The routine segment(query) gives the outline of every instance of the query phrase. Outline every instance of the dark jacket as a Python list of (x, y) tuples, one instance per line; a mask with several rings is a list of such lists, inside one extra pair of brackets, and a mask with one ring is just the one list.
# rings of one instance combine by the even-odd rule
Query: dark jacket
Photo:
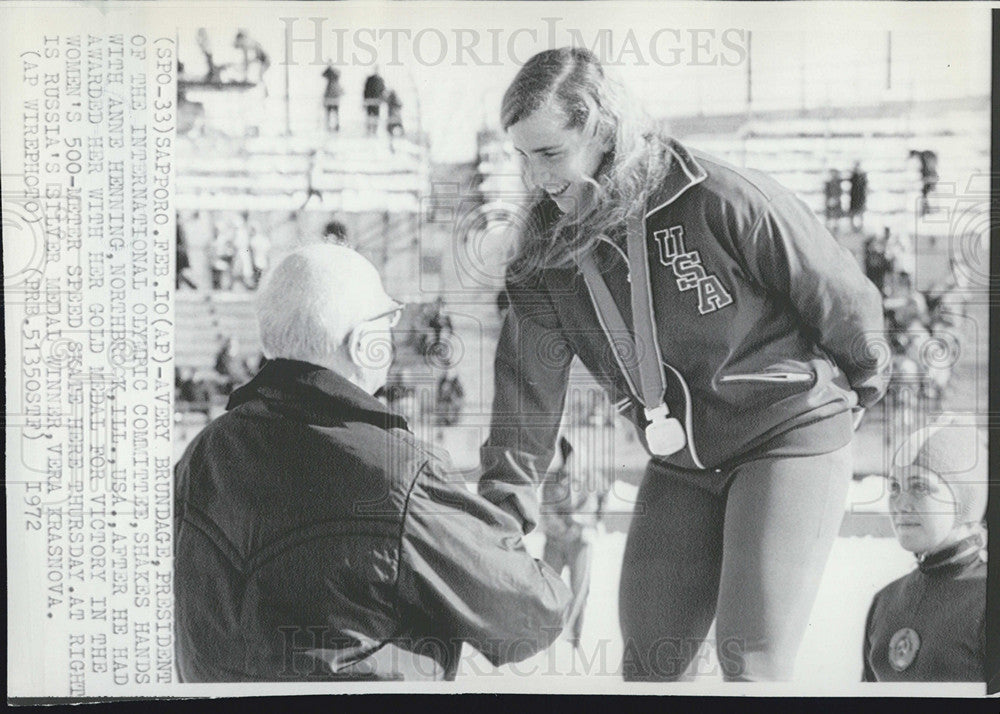
[(558, 634), (569, 595), (558, 576), (526, 552), (519, 522), (448, 475), (445, 464), (416, 441), (402, 420), (365, 392), (329, 370), (301, 362), (274, 360), (229, 399), (228, 411), (198, 434), (176, 467), (175, 562), (177, 661), (183, 681), (210, 681), (441, 677), (454, 676), (462, 641), (470, 643), (495, 664), (523, 659), (548, 646)]
[(327, 81), (324, 97), (327, 100), (333, 100), (338, 99), (343, 95), (343, 90), (340, 84), (340, 71), (329, 65), (324, 71), (322, 75)]
[(363, 98), (366, 100), (380, 100), (384, 99), (386, 87), (385, 83), (382, 77), (376, 73), (367, 77), (363, 89)]
[(923, 562), (916, 570), (886, 586), (875, 596), (867, 617), (863, 653), (863, 681), (889, 681), (986, 682), (986, 629), (987, 565), (977, 551), (965, 557), (936, 567), (933, 563)]
[[(738, 169), (671, 141), (672, 167), (663, 183), (650, 196), (645, 222), (657, 332), (667, 378), (666, 403), (686, 427), (688, 447), (664, 460), (685, 470), (723, 469), (769, 444), (787, 454), (821, 454), (846, 445), (851, 439), (851, 408), (874, 404), (884, 392), (886, 363), (867, 341), (882, 338), (883, 316), (879, 291), (865, 277), (852, 255), (838, 244), (804, 204), (789, 191), (758, 171)], [(576, 267), (524, 271), (516, 263), (508, 273), (507, 290), (512, 302), (502, 329), (496, 355), (494, 413), (490, 435), (480, 454), (485, 468), (479, 491), (518, 515), (529, 531), (537, 520), (536, 503), (529, 497), (551, 460), (572, 357), (576, 355), (638, 428), (641, 441), (646, 420), (636, 389), (628, 384), (599, 322), (587, 287)], [(627, 324), (631, 325), (630, 291), (623, 236), (597, 244), (597, 262)], [(528, 220), (544, 226), (558, 217), (551, 201), (542, 201)]]
[(865, 209), (867, 200), (868, 184), (867, 174), (859, 170), (851, 172), (850, 179), (850, 211), (860, 211)]

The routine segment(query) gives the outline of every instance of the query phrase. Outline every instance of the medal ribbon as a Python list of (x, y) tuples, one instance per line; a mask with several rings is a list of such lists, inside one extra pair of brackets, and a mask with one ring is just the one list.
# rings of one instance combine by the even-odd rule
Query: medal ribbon
[(631, 212), (627, 221), (627, 242), (630, 279), (630, 294), (635, 337), (627, 326), (595, 262), (593, 255), (589, 253), (578, 258), (578, 263), (593, 300), (598, 315), (616, 358), (632, 390), (641, 400), (650, 419), (650, 412), (664, 405), (665, 377), (656, 330), (649, 275), (647, 249), (641, 212), (646, 204), (642, 201), (639, 209)]

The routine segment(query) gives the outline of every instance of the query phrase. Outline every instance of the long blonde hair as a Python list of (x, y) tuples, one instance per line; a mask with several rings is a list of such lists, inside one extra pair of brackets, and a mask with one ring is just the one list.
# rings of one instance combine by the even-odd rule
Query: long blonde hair
[(591, 250), (601, 234), (620, 235), (630, 211), (639, 210), (649, 188), (659, 185), (669, 168), (669, 152), (666, 145), (667, 139), (629, 96), (620, 82), (608, 76), (595, 55), (585, 48), (564, 47), (537, 53), (521, 68), (504, 95), (501, 110), (501, 124), (505, 131), (553, 100), (568, 119), (566, 128), (579, 129), (586, 135), (611, 145), (593, 180), (594, 200), (584, 212), (560, 214), (540, 188), (529, 204), (527, 223), (521, 233), (516, 263), (522, 268), (564, 267), (573, 263), (577, 257)]

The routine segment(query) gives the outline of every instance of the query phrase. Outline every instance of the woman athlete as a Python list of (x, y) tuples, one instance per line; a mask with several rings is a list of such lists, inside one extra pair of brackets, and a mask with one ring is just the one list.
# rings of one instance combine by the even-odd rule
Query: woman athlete
[(622, 671), (626, 680), (681, 680), (714, 620), (716, 645), (723, 676), (730, 680), (789, 680), (823, 570), (840, 525), (851, 475), (852, 411), (875, 403), (885, 391), (884, 363), (869, 342), (883, 333), (879, 292), (800, 200), (766, 175), (730, 165), (683, 146), (640, 113), (587, 49), (565, 48), (535, 54), (518, 73), (502, 100), (502, 124), (523, 160), (525, 182), (535, 193), (505, 285), (511, 301), (497, 348), (492, 429), (481, 453), (484, 471), (479, 490), (501, 499), (529, 532), (539, 518), (535, 492), (552, 457), (572, 356), (577, 355), (633, 424), (651, 457), (637, 499), (621, 573), (619, 614), (624, 641)]

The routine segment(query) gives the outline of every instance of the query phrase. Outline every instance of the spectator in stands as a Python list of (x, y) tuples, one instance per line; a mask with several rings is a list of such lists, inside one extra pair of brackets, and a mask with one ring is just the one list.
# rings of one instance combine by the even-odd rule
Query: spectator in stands
[(827, 226), (831, 231), (835, 230), (843, 214), (842, 205), (842, 197), (843, 193), (840, 172), (835, 169), (830, 169), (828, 179), (825, 185), (826, 209), (825, 211)]
[[(264, 99), (269, 95), (265, 79), (265, 75), (271, 63), (268, 55), (259, 41), (251, 37), (245, 29), (241, 28), (237, 32), (233, 46), (242, 51), (243, 59), (242, 67), (243, 81), (253, 82), (262, 86)], [(252, 75), (250, 69), (254, 70)]]
[(402, 120), (402, 103), (398, 95), (395, 90), (389, 90), (386, 96), (387, 120), (387, 131), (390, 137), (401, 136), (404, 134), (404, 130)]
[(891, 268), (891, 282), (896, 283), (902, 275), (911, 278), (916, 274), (916, 256), (911, 236), (907, 233), (896, 231), (888, 234), (885, 249), (886, 256)]
[(386, 86), (384, 80), (381, 76), (376, 65), (371, 75), (366, 78), (363, 90), (363, 99), (366, 115), (366, 132), (369, 137), (377, 134), (380, 120), (381, 106), (385, 99)]
[(412, 376), (408, 368), (404, 368), (397, 371), (390, 372), (383, 392), (386, 403), (390, 410), (400, 415), (412, 425), (418, 424), (420, 417), (416, 396), (416, 390), (412, 382)]
[[(177, 103), (178, 109), (177, 130), (178, 134), (184, 134), (194, 137), (203, 136), (205, 131), (205, 112), (203, 103), (190, 101), (186, 95), (186, 87), (182, 84), (182, 80), (179, 76), (177, 91)], [(183, 65), (178, 61), (179, 71)]]
[(873, 282), (881, 293), (885, 293), (885, 278), (891, 267), (886, 255), (886, 243), (888, 239), (888, 228), (884, 236), (871, 235), (864, 242), (864, 259), (865, 273), (869, 280)]
[(921, 206), (920, 215), (925, 215), (932, 211), (928, 198), (930, 193), (935, 189), (939, 179), (938, 168), (938, 158), (936, 152), (929, 150), (911, 150), (909, 156), (919, 160), (921, 185)]
[(948, 274), (938, 281), (927, 291), (926, 296), (932, 324), (937, 323), (941, 329), (952, 329), (960, 327), (960, 319), (966, 315), (971, 282), (967, 267), (963, 265), (952, 257)]
[(545, 536), (543, 560), (559, 574), (569, 568), (570, 588), (573, 596), (566, 620), (566, 631), (573, 648), (580, 648), (584, 613), (590, 586), (596, 504), (587, 479), (574, 472), (572, 444), (562, 435), (558, 444), (558, 463), (549, 473), (544, 483), (540, 527)]
[(349, 246), (348, 233), (346, 225), (337, 219), (331, 219), (326, 225), (324, 229), (323, 242), (336, 245)]
[(328, 132), (337, 133), (340, 127), (339, 110), (343, 90), (340, 83), (340, 72), (329, 59), (327, 66), (322, 74), (326, 82), (326, 87), (324, 92), (323, 103), (325, 111), (325, 127)]
[(453, 332), (453, 325), (450, 317), (445, 309), (445, 301), (443, 297), (439, 295), (435, 300), (433, 310), (429, 320), (428, 325), (433, 332), (433, 339), (434, 343), (440, 342), (444, 336), (450, 336)]
[(856, 231), (862, 230), (868, 190), (868, 182), (867, 175), (861, 168), (860, 162), (856, 161), (849, 178), (850, 185), (849, 194), (849, 212), (852, 229)]
[(464, 403), (465, 390), (458, 375), (450, 376), (445, 372), (438, 381), (437, 390), (437, 409), (440, 425), (451, 426), (458, 423)]
[(200, 396), (198, 384), (195, 378), (196, 372), (194, 368), (190, 367), (180, 367), (175, 372), (175, 384), (177, 401), (191, 403), (199, 401)]
[(209, 246), (209, 259), (212, 275), (212, 285), (214, 290), (230, 290), (233, 284), (234, 241), (233, 236), (234, 227), (231, 220), (224, 217), (216, 221), (213, 227), (214, 234)]
[(266, 270), (269, 263), (270, 241), (267, 235), (261, 227), (255, 222), (249, 224), (249, 246), (253, 273), (252, 278), (252, 289), (258, 287), (263, 274)]
[(868, 612), (863, 649), (863, 681), (933, 681), (937, 682), (986, 681), (986, 534), (983, 525), (987, 501), (988, 453), (985, 435), (976, 427), (948, 416), (915, 432), (896, 453), (889, 477), (889, 511), (899, 545), (916, 556), (917, 569), (887, 586), (876, 595)]
[(266, 277), (259, 292), (258, 321), (268, 363), (250, 383), (233, 393), (224, 413), (193, 440), (175, 468), (174, 582), (177, 665), (183, 682), (379, 680), (454, 678), (464, 643), (477, 648), (493, 665), (522, 660), (549, 646), (561, 629), (570, 594), (558, 575), (527, 552), (518, 523), (498, 505), (469, 491), (462, 479), (452, 474), (444, 454), (417, 441), (405, 422), (372, 396), (385, 384), (392, 354), (383, 348), (403, 306), (387, 295), (375, 267), (355, 251), (338, 245), (314, 244), (289, 252)]
[(207, 69), (204, 81), (209, 84), (213, 84), (219, 81), (218, 73), (220, 68), (216, 66), (214, 62), (210, 39), (206, 28), (200, 26), (196, 33), (196, 42), (202, 52), (206, 62)]
[(449, 351), (448, 345), (442, 340), (452, 335), (454, 331), (451, 318), (445, 310), (445, 302), (443, 296), (438, 296), (427, 320), (427, 326), (431, 331), (429, 343), (425, 344), (421, 354), (434, 355), (440, 358), (448, 357)]
[(925, 327), (929, 325), (929, 313), (925, 298), (912, 284), (912, 278), (909, 273), (903, 272), (894, 276), (891, 292), (884, 298), (884, 308), (891, 327), (896, 330), (905, 330), (915, 322)]
[(189, 274), (191, 269), (190, 258), (182, 221), (178, 217), (176, 228), (176, 288), (180, 289), (182, 283), (193, 289), (197, 289), (197, 286), (191, 278)]
[(233, 251), (232, 270), (232, 282), (234, 286), (237, 281), (246, 289), (252, 289), (255, 285), (253, 274), (253, 259), (251, 254), (250, 239), (251, 230), (249, 213), (245, 210), (235, 223), (231, 234)]
[(404, 369), (399, 371), (391, 371), (388, 376), (386, 384), (383, 391), (387, 404), (392, 407), (412, 392), (412, 387), (406, 383), (406, 379), (407, 375)]
[(323, 170), (318, 150), (314, 149), (309, 152), (309, 161), (306, 175), (307, 179), (306, 196), (302, 204), (298, 209), (299, 212), (304, 211), (314, 196), (321, 204), (323, 200), (323, 196), (321, 191), (317, 186), (320, 182), (316, 180), (322, 176)]
[(240, 355), (239, 343), (236, 337), (230, 336), (225, 338), (215, 358), (214, 369), (219, 381), (219, 393), (225, 395), (230, 394), (235, 387), (246, 382), (249, 377), (249, 368), (244, 358)]

